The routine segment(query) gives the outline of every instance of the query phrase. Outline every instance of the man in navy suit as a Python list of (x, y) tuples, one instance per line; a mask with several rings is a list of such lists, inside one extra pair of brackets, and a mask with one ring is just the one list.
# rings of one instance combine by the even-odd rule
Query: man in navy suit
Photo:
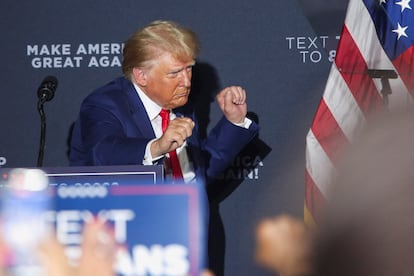
[[(182, 112), (176, 110), (180, 107), (185, 107), (190, 94), (192, 71), (199, 49), (197, 37), (192, 31), (169, 21), (155, 21), (133, 34), (125, 43), (122, 66), (124, 77), (119, 78), (94, 91), (83, 101), (78, 119), (75, 124), (71, 141), (70, 158), (71, 165), (79, 166), (104, 165), (126, 165), (137, 164), (141, 165), (164, 164), (169, 158), (172, 151), (176, 152), (181, 168), (184, 183), (196, 181), (209, 185), (229, 167), (237, 155), (258, 133), (258, 125), (247, 117), (246, 91), (241, 87), (233, 86), (222, 89), (216, 96), (218, 104), (224, 115), (205, 139), (201, 140), (198, 134), (198, 125), (193, 112), (188, 112), (188, 108), (181, 108)], [(162, 120), (159, 114), (162, 109), (170, 111), (170, 121), (166, 129), (162, 130)], [(166, 176), (170, 175), (170, 171), (166, 170)]]

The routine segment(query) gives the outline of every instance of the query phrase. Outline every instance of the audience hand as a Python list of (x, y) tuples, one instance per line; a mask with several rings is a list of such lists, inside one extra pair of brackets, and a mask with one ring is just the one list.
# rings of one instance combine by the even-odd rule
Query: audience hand
[(98, 220), (85, 223), (83, 232), (82, 253), (80, 260), (76, 265), (70, 264), (69, 261), (64, 252), (64, 247), (58, 241), (54, 234), (50, 237), (39, 246), (39, 252), (40, 262), (45, 270), (45, 275), (50, 276), (89, 276), (93, 275), (106, 276), (114, 276), (115, 274), (113, 266), (115, 261), (116, 247), (115, 239), (111, 230), (102, 222)]
[(274, 218), (264, 220), (258, 225), (256, 235), (257, 241), (256, 258), (257, 262), (267, 268), (279, 273), (284, 276), (301, 275), (310, 273), (311, 269), (311, 233), (303, 222), (287, 215), (281, 215)]

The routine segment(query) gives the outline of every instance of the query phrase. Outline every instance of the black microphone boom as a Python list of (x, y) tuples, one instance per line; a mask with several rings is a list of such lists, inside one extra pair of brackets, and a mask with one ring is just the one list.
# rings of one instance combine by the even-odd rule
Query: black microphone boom
[(46, 128), (46, 116), (44, 112), (43, 106), (45, 102), (50, 101), (54, 96), (57, 86), (58, 82), (56, 77), (52, 76), (46, 76), (40, 85), (37, 91), (38, 99), (37, 108), (40, 116), (41, 122), (41, 130), (39, 150), (38, 155), (37, 166), (42, 167), (43, 162), (44, 150), (45, 146)]
[(37, 92), (39, 100), (43, 103), (47, 101), (49, 101), (53, 99), (58, 83), (58, 81), (56, 77), (52, 76), (46, 76), (40, 85)]

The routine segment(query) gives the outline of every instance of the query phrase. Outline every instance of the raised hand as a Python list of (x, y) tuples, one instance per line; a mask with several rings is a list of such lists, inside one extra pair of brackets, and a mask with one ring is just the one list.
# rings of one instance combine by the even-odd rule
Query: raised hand
[(242, 123), (245, 118), (247, 113), (246, 92), (242, 87), (238, 86), (230, 86), (220, 91), (216, 98), (219, 106), (226, 118), (231, 122), (235, 124)]

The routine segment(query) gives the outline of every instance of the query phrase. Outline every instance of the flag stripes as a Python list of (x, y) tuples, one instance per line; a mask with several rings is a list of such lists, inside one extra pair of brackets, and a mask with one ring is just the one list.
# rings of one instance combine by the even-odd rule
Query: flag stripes
[[(411, 1), (385, 0), (350, 0), (335, 59), (332, 65), (321, 101), (313, 119), (312, 125), (306, 138), (305, 207), (305, 219), (308, 224), (317, 224), (337, 169), (338, 162), (343, 153), (362, 129), (371, 115), (386, 110), (401, 109), (413, 107), (414, 83), (413, 69), (414, 63), (414, 49), (410, 38), (401, 35), (401, 31), (396, 31), (398, 26), (407, 22), (412, 23), (414, 28), (414, 19), (407, 21), (407, 14), (412, 8), (402, 7)], [(389, 80), (392, 90), (389, 105), (385, 106), (381, 92), (383, 88), (383, 84), (379, 78), (374, 78), (368, 74), (368, 69), (383, 70), (393, 70), (398, 74), (398, 78)]]

